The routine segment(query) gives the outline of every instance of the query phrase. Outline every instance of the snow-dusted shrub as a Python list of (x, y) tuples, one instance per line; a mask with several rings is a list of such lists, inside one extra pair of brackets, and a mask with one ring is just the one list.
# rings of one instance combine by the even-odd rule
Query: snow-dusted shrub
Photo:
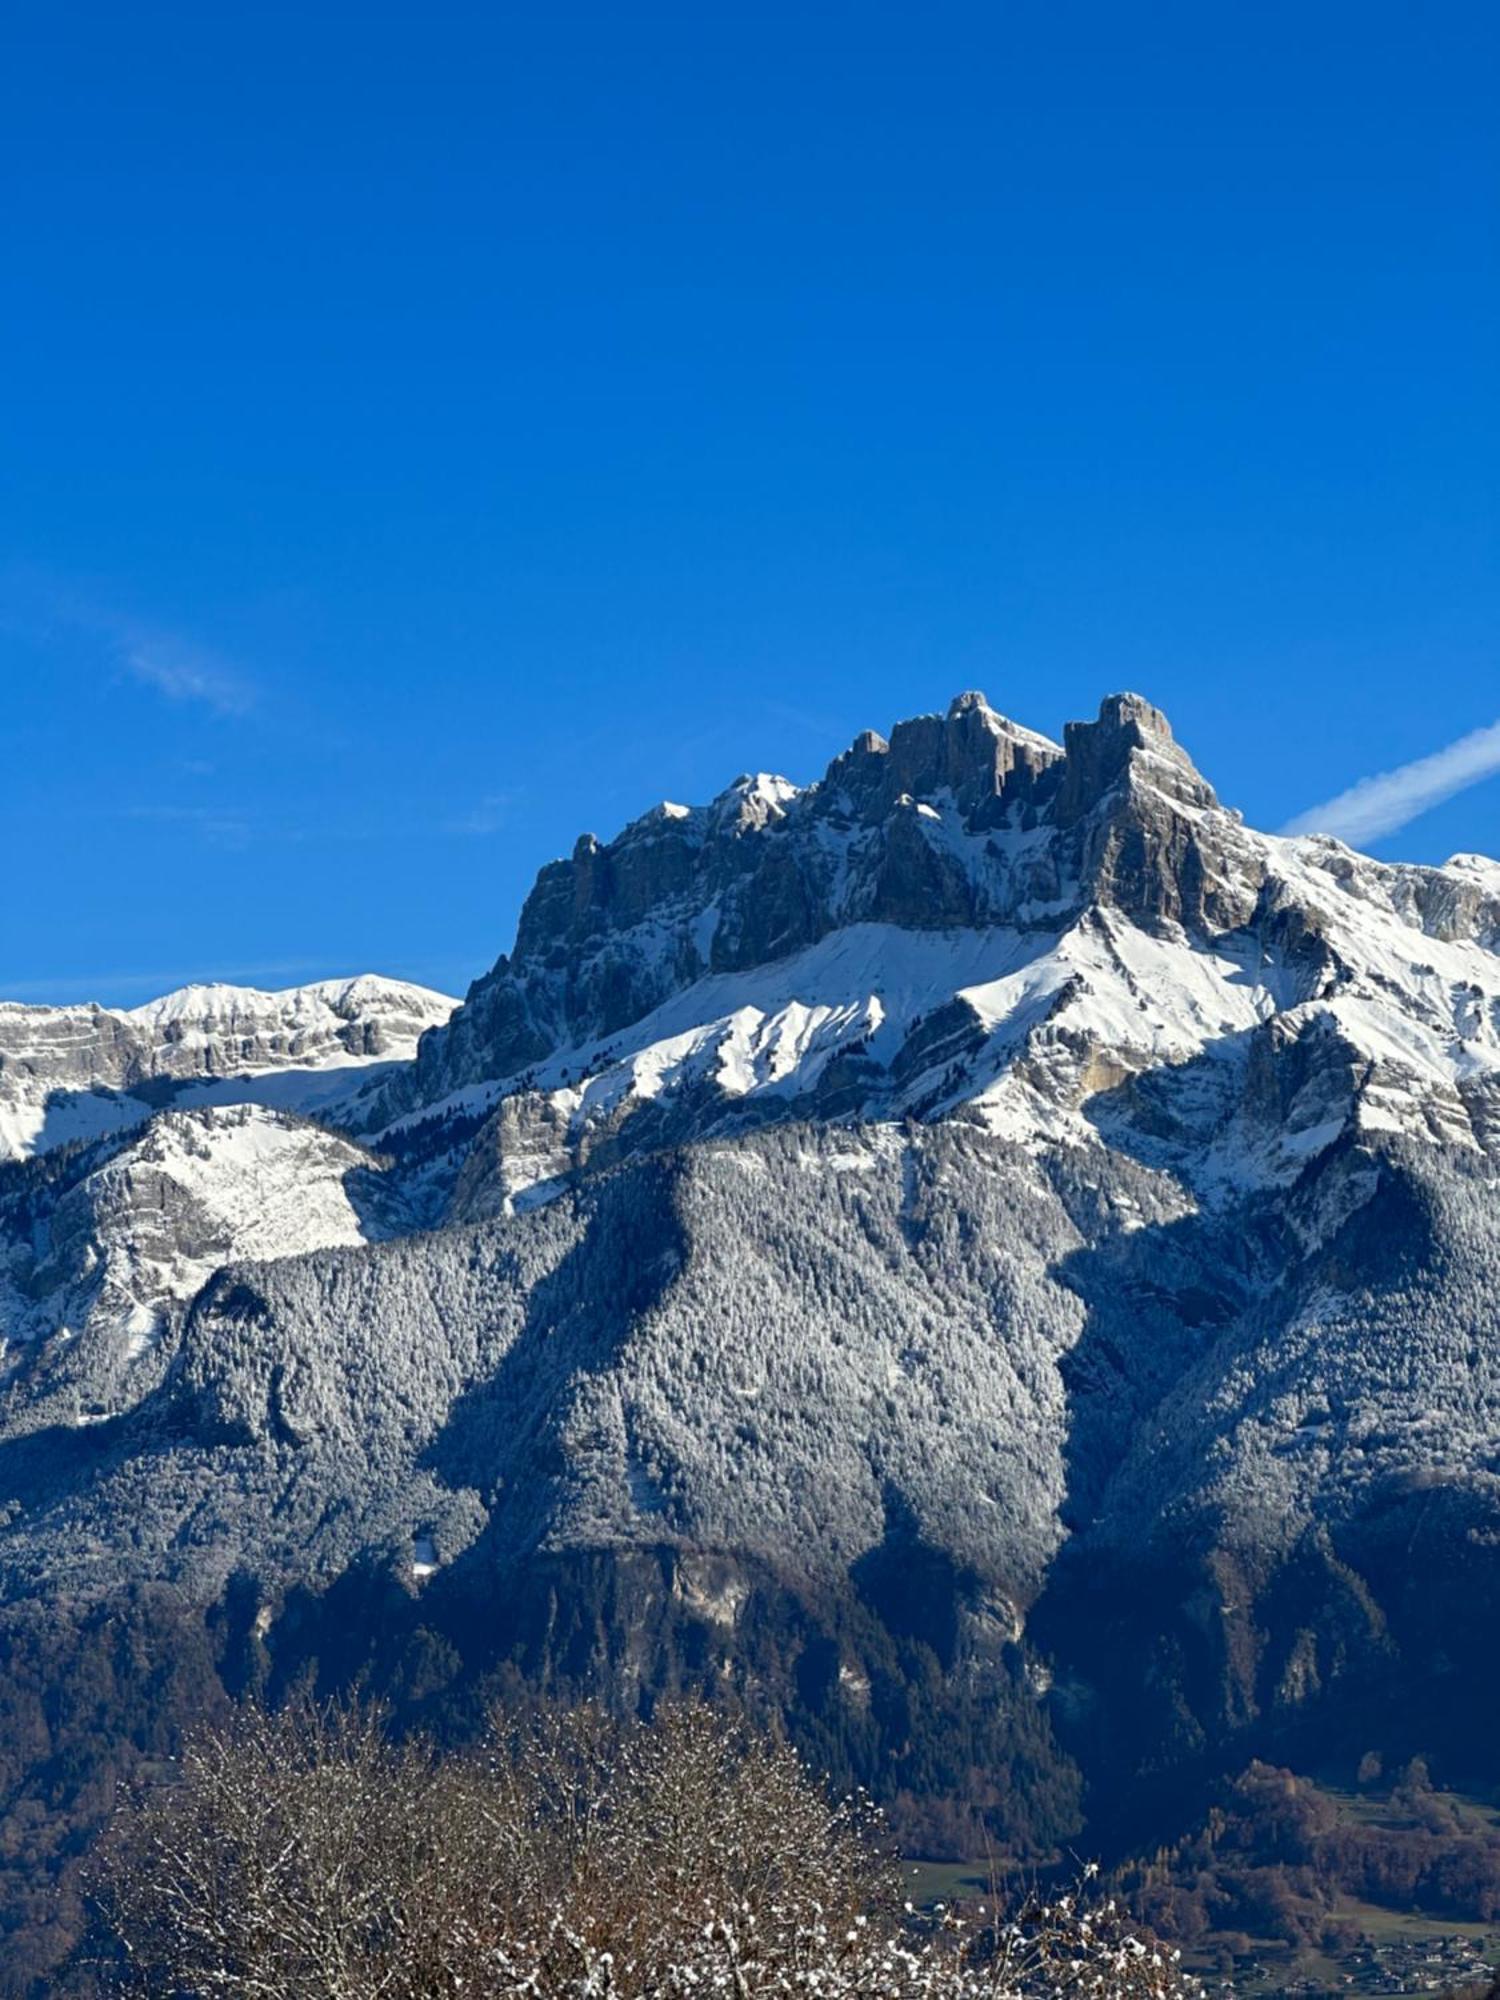
[(124, 1809), (99, 1858), (96, 1889), (115, 1957), (107, 1977), (163, 2000), (441, 2000), (675, 2000), (724, 1995), (726, 2000), (1012, 2000), (1047, 1995), (1170, 1996), (1188, 1991), (1172, 1959), (1113, 1910), (1076, 1896), (1031, 1901), (1007, 1918), (924, 1917), (900, 1904), (879, 1818), (864, 1798), (831, 1803), (787, 1747), (743, 1733), (701, 1707), (682, 1706), (645, 1725), (618, 1725), (591, 1708), (495, 1731), (481, 1755), (440, 1758), (424, 1746), (394, 1745), (366, 1711), (245, 1713), (227, 1730), (201, 1735), (183, 1757), (179, 1779)]

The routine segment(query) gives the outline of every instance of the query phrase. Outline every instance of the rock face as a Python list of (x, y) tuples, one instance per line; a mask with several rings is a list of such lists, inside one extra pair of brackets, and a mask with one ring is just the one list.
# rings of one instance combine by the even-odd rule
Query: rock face
[(192, 986), (136, 1009), (29, 1006), (0, 1001), (0, 1159), (20, 1157), (136, 1124), (170, 1101), (270, 1101), (306, 1109), (327, 1101), (374, 1065), (408, 1059), (423, 1031), (446, 1020), (456, 1003), (427, 989), (367, 975), (272, 993), (226, 985)]
[[(1329, 840), (1264, 837), (1220, 805), (1149, 703), (1115, 696), (1057, 747), (967, 695), (947, 712), (860, 737), (814, 788), (744, 778), (705, 808), (666, 807), (542, 870), (511, 952), (403, 1062), (338, 1099), (336, 1133), (274, 1110), (172, 1109), (144, 1129), (0, 1170), (0, 1229), (9, 1248), (0, 1579), (10, 1600), (162, 1583), (234, 1633), (252, 1679), (387, 1643), (400, 1687), (441, 1653), (451, 1678), (507, 1663), (572, 1686), (713, 1685), (781, 1706), (817, 1753), (904, 1795), (963, 1783), (999, 1838), (1045, 1846), (1076, 1831), (1081, 1772), (1098, 1841), (1128, 1804), (1154, 1839), (1216, 1768), (1299, 1741), (1399, 1754), (1483, 1741), (1500, 1598), (1500, 866), (1469, 856), (1438, 869), (1381, 866)], [(75, 1088), (144, 1038), (174, 1081), (249, 1045), (216, 1011), (185, 1005), (197, 1028), (95, 1016)], [(295, 1063), (307, 1045), (281, 1029), (253, 1046)]]

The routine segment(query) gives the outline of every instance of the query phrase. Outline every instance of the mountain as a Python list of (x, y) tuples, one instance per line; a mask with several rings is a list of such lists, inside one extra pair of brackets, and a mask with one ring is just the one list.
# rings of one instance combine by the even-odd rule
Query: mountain
[[(491, 1173), (481, 1188), (473, 1160), (457, 1201), (463, 1215), (637, 1147), (796, 1117), (861, 1124), (953, 1118), (1019, 1142), (1092, 1143), (1130, 1095), (1170, 1096), (1181, 1168), (1194, 1185), (1288, 1182), (1348, 1121), (1472, 1147), (1498, 1101), (1500, 864), (1462, 856), (1441, 869), (1381, 866), (1327, 839), (1279, 840), (1255, 833), (1218, 805), (1155, 709), (1133, 696), (1107, 699), (1096, 723), (1069, 726), (1065, 749), (1010, 723), (967, 694), (947, 712), (861, 736), (819, 784), (800, 792), (777, 778), (741, 779), (708, 808), (657, 807), (606, 847), (585, 836), (570, 859), (544, 869), (521, 917), (516, 943), (443, 1028), (424, 1037), (415, 1064), (379, 1084), (365, 1119), (379, 1127), (500, 1106), (479, 1149)], [(1321, 1109), (1307, 1078), (1294, 1105), (1254, 1089), (1269, 1057), (1295, 1045), (1319, 1074), (1343, 1061), (1371, 1066), (1357, 1093)], [(1198, 1058), (1189, 1105), (1181, 1072)]]
[[(1174, 1837), (1252, 1755), (1320, 1762), (1426, 1754), (1500, 1783), (1488, 1722), (1500, 1592), (1500, 864), (1463, 856), (1438, 869), (1379, 864), (1325, 838), (1274, 839), (1223, 807), (1149, 703), (1118, 695), (1056, 745), (963, 695), (946, 712), (862, 735), (815, 786), (743, 777), (706, 808), (668, 805), (542, 869), (510, 951), (450, 1015), (434, 995), (405, 1004), (406, 1053), (317, 1029), (324, 1001), (259, 1012), (241, 1035), (220, 1003), (36, 1025), (44, 1104), (169, 1085), (167, 1106), (143, 1123), (0, 1168), (7, 1376), (0, 1399), (0, 1568), (12, 1659), (52, 1673), (57, 1642), (25, 1621), (67, 1612), (91, 1661), (108, 1616), (129, 1622), (139, 1683), (109, 1654), (110, 1686), (158, 1689), (168, 1655), (235, 1689), (363, 1678), (448, 1728), (497, 1688), (592, 1685), (623, 1701), (686, 1685), (780, 1712), (821, 1764), (879, 1787), (918, 1844), (972, 1853), (989, 1836), (1024, 1854), (1083, 1839), (1108, 1852)], [(338, 1082), (314, 1110), (274, 1096), (278, 1063)], [(223, 1074), (255, 1048), (257, 1104), (225, 1102)], [(27, 1799), (36, 1765), (3, 1747), (0, 1769)], [(116, 1067), (126, 1032), (157, 1052), (140, 1074)]]
[(136, 1125), (169, 1103), (264, 1102), (306, 1111), (330, 1103), (356, 1080), (368, 1083), (371, 1067), (409, 1059), (423, 1031), (446, 1020), (456, 1003), (427, 988), (366, 976), (272, 992), (221, 984), (189, 986), (136, 1009), (31, 1006), (0, 1000), (0, 1160), (22, 1157)]

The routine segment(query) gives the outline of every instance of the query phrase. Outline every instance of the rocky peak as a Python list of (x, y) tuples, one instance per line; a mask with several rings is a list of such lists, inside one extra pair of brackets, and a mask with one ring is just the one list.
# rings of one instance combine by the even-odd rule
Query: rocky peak
[(897, 723), (888, 741), (870, 729), (861, 733), (847, 752), (833, 762), (817, 792), (825, 811), (853, 806), (863, 819), (879, 819), (904, 799), (931, 801), (943, 792), (949, 795), (965, 819), (994, 824), (1006, 806), (1036, 795), (1041, 778), (1063, 758), (1062, 749), (1044, 737), (1018, 727), (991, 708), (983, 693), (971, 691), (956, 696), (944, 715), (925, 715)]
[(779, 775), (763, 772), (742, 775), (713, 802), (708, 817), (713, 830), (733, 835), (761, 829), (783, 818), (799, 794), (798, 787)]
[(1139, 781), (1164, 793), (1169, 799), (1200, 809), (1217, 805), (1216, 797), (1175, 739), (1166, 715), (1139, 695), (1124, 693), (1105, 697), (1094, 723), (1070, 722), (1065, 728), (1065, 766), (1055, 810), (1057, 824), (1070, 827), (1118, 795), (1130, 781)]
[(942, 712), (898, 721), (887, 738), (868, 728), (806, 790), (766, 775), (741, 777), (707, 807), (660, 804), (606, 843), (585, 835), (569, 858), (544, 867), (521, 915), (514, 951), (479, 982), (449, 1028), (425, 1039), (416, 1075), (393, 1100), (402, 1111), (476, 1081), (513, 1075), (551, 1053), (618, 1032), (707, 974), (740, 974), (784, 959), (853, 924), (882, 923), (920, 931), (1056, 925), (1064, 914), (1102, 903), (1145, 925), (1228, 926), (1249, 916), (1261, 879), (1242, 853), (1228, 866), (1205, 852), (1204, 841), (1234, 844), (1233, 826), (1153, 705), (1132, 693), (1107, 697), (1095, 722), (1069, 725), (1063, 746), (1000, 715), (981, 692), (965, 691)]

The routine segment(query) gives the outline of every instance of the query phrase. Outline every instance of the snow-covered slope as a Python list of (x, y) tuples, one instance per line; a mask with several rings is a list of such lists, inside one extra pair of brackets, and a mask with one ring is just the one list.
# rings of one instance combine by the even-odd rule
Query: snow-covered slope
[(87, 1379), (92, 1387), (76, 1399), (80, 1412), (97, 1417), (134, 1401), (156, 1381), (160, 1370), (129, 1371), (173, 1335), (184, 1305), (232, 1258), (276, 1259), (388, 1236), (404, 1219), (383, 1187), (378, 1164), (363, 1149), (294, 1115), (249, 1104), (161, 1113), (136, 1132), (105, 1140), (22, 1182), (22, 1203), (11, 1207), (0, 1192), (0, 1210), (11, 1224), (0, 1282), (0, 1315), (6, 1349), (35, 1345), (72, 1379)]
[(261, 1102), (307, 1112), (329, 1106), (355, 1083), (368, 1083), (372, 1067), (410, 1059), (423, 1032), (447, 1019), (456, 1002), (425, 988), (366, 975), (274, 992), (221, 984), (189, 986), (141, 1007), (121, 1011), (94, 1006), (42, 1007), (0, 1001), (0, 1159), (22, 1157), (138, 1124), (163, 1104)]

